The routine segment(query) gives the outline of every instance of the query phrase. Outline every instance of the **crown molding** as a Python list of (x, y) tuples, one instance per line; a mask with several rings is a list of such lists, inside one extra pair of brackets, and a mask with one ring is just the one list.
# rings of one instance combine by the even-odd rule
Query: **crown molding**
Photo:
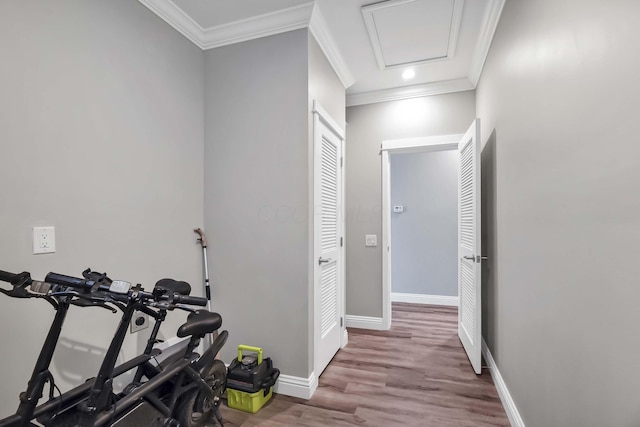
[(468, 77), (474, 88), (477, 86), (479, 80), (492, 43), (503, 8), (506, 0), (490, 0), (490, 2), (482, 26), (482, 30), (477, 43)]
[(209, 28), (203, 30), (204, 34), (202, 45), (204, 50), (210, 49), (269, 36), (308, 27), (311, 20), (314, 7), (314, 2), (304, 4), (257, 16)]
[(171, 0), (137, 0), (203, 50), (210, 49), (304, 28), (308, 28), (315, 38), (345, 88), (351, 87), (355, 80), (327, 26), (325, 19), (314, 1), (273, 12), (204, 29)]
[[(277, 34), (307, 27), (317, 41), (345, 88), (352, 86), (355, 80), (327, 26), (326, 21), (314, 1), (297, 6), (222, 25), (204, 29), (171, 0), (137, 0), (142, 4), (203, 50), (214, 48)], [(489, 7), (484, 18), (483, 29), (475, 49), (468, 77), (457, 79), (376, 91), (356, 93), (347, 96), (347, 106), (351, 106), (413, 98), (475, 89), (483, 69), (506, 0), (489, 0)]]
[(142, 4), (175, 29), (200, 48), (203, 49), (204, 29), (198, 24), (171, 0), (137, 0)]
[(348, 107), (367, 104), (400, 100), (428, 96), (465, 91), (475, 89), (475, 86), (466, 78), (457, 79), (437, 82), (375, 91), (356, 93), (348, 95), (346, 104)]
[(137, 0), (174, 28), (203, 50), (205, 50), (277, 34), (308, 27), (314, 7), (314, 1), (297, 6), (209, 28), (204, 29), (171, 0)]
[(333, 37), (329, 31), (325, 19), (317, 5), (315, 4), (309, 25), (309, 30), (315, 38), (345, 88), (349, 87), (356, 82), (342, 55)]
[(418, 97), (444, 94), (470, 90), (474, 90), (478, 83), (492, 43), (506, 0), (490, 0), (483, 22), (482, 29), (473, 56), (468, 74), (468, 78), (464, 78), (383, 90), (350, 94), (347, 98), (347, 106), (353, 106), (381, 102), (393, 101)]

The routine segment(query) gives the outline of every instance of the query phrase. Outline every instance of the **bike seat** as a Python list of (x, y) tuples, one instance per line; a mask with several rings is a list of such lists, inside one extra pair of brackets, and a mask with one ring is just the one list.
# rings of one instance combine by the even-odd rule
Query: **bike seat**
[(193, 335), (204, 335), (218, 330), (222, 324), (222, 317), (217, 313), (210, 312), (206, 310), (197, 310), (196, 312), (190, 313), (187, 318), (187, 322), (180, 326), (177, 332), (177, 336), (180, 338)]
[(155, 285), (155, 288), (161, 288), (173, 293), (177, 293), (183, 295), (190, 295), (191, 287), (187, 282), (174, 280), (172, 279), (167, 278), (159, 280)]

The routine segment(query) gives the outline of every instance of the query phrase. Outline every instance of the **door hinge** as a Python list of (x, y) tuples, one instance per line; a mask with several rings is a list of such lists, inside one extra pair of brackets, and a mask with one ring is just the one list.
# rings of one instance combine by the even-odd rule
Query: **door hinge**
[(340, 247), (343, 247), (343, 237), (340, 237)]
[(340, 327), (343, 327), (343, 317), (340, 317)]
[(340, 159), (340, 167), (343, 167), (344, 159), (342, 156)]

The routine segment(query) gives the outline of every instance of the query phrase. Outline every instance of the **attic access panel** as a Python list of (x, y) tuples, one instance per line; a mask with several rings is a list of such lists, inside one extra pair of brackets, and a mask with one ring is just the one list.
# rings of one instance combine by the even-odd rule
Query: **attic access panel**
[(382, 2), (362, 7), (362, 12), (369, 37), (379, 68), (382, 70), (410, 65), (415, 65), (448, 59), (454, 56), (459, 35), (464, 5), (464, 0), (389, 0)]

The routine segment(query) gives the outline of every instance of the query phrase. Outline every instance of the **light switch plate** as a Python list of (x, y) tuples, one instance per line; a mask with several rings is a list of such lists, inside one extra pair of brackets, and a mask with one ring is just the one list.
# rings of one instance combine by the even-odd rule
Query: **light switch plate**
[(376, 247), (377, 245), (377, 235), (365, 235), (365, 246), (368, 247)]
[(56, 248), (55, 245), (55, 227), (49, 226), (51, 227), (33, 227), (33, 254), (40, 254), (55, 253)]

